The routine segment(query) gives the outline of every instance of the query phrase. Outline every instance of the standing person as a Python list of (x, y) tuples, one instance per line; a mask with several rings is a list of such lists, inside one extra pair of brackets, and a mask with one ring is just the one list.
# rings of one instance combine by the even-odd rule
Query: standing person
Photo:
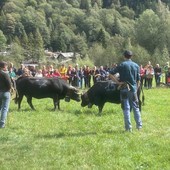
[(82, 90), (83, 86), (83, 82), (84, 76), (84, 72), (82, 67), (80, 67), (79, 71), (80, 83), (80, 87)]
[(9, 75), (12, 80), (14, 80), (16, 78), (16, 74), (12, 68), (11, 66), (9, 69)]
[(147, 89), (151, 89), (152, 87), (152, 83), (154, 74), (154, 70), (152, 65), (149, 65), (147, 69), (146, 70), (146, 75), (147, 85)]
[(58, 68), (54, 69), (54, 71), (52, 75), (52, 77), (61, 77), (61, 75), (58, 69), (56, 69)]
[(42, 73), (43, 77), (46, 77), (48, 72), (48, 71), (45, 64), (44, 66), (43, 64), (42, 69)]
[(61, 78), (67, 81), (68, 78), (67, 73), (67, 69), (63, 63), (59, 69), (60, 75), (61, 73)]
[(140, 76), (141, 80), (140, 78), (141, 87), (143, 87), (143, 81), (145, 78), (145, 70), (141, 64), (140, 66)]
[(109, 72), (112, 74), (119, 73), (120, 77), (120, 79), (119, 80), (121, 84), (127, 83), (127, 87), (120, 90), (121, 106), (123, 111), (124, 117), (125, 130), (131, 132), (132, 130), (131, 120), (130, 113), (131, 109), (133, 109), (135, 122), (136, 122), (136, 127), (139, 131), (142, 127), (142, 125), (141, 114), (139, 108), (139, 103), (137, 95), (137, 89), (139, 88), (140, 84), (140, 74), (139, 70), (140, 70), (139, 66), (134, 62), (131, 60), (132, 54), (132, 52), (127, 50), (124, 53), (125, 62), (124, 60), (120, 65), (115, 68), (113, 72)]
[(10, 98), (11, 81), (8, 72), (7, 74), (8, 68), (7, 63), (2, 61), (0, 61), (0, 109), (1, 113), (0, 122), (0, 128), (4, 128), (5, 126), (5, 124), (7, 116), (8, 110), (9, 110)]
[(162, 70), (159, 64), (156, 64), (156, 67), (154, 68), (155, 78), (156, 86), (157, 88), (160, 84), (162, 72)]
[(15, 68), (13, 63), (11, 61), (9, 64), (9, 70), (11, 70), (15, 72), (16, 75), (17, 71), (16, 68)]
[(85, 70), (84, 71), (84, 76), (85, 84), (85, 88), (90, 88), (91, 86), (91, 70), (89, 66), (86, 66)]
[(93, 82), (94, 85), (100, 78), (100, 76), (98, 68), (97, 68), (95, 65), (91, 71)]
[(72, 71), (72, 67), (73, 66), (69, 65), (67, 71), (68, 82), (71, 86), (72, 82), (72, 73), (71, 75)]
[(73, 67), (71, 73), (71, 79), (72, 77), (71, 84), (72, 86), (76, 86), (77, 85), (77, 81), (76, 76), (77, 75), (75, 67)]
[(168, 71), (169, 66), (169, 62), (166, 62), (166, 64), (163, 68), (164, 73), (165, 77), (165, 82), (167, 85), (167, 74), (169, 74)]
[(76, 75), (75, 79), (76, 83), (76, 87), (80, 88), (80, 81), (79, 68), (78, 64), (77, 63), (75, 67)]
[(107, 74), (106, 70), (104, 70), (103, 66), (100, 66), (99, 72), (100, 76), (100, 80), (102, 81), (106, 80)]
[(18, 75), (16, 76), (21, 76), (24, 72), (24, 68), (25, 68), (24, 64), (21, 64), (19, 69), (18, 69), (16, 74)]
[(43, 69), (40, 69), (36, 72), (35, 77), (43, 77), (42, 70)]
[(37, 72), (36, 67), (35, 65), (34, 65), (32, 66), (31, 66), (29, 70), (30, 70), (30, 73), (34, 78)]

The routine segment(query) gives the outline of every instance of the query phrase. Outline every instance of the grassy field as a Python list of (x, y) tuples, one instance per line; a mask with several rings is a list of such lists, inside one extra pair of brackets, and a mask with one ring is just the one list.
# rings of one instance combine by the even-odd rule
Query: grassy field
[[(150, 90), (144, 90), (145, 94), (145, 105), (142, 112), (143, 126), (142, 131), (138, 131), (134, 128), (132, 133), (124, 132), (123, 116), (119, 105), (111, 104), (107, 103), (103, 109), (103, 113), (101, 117), (97, 116), (98, 109), (94, 105), (92, 109), (81, 108), (80, 104), (73, 101), (69, 103), (62, 101), (61, 106), (62, 111), (51, 111), (53, 104), (51, 99), (43, 99), (39, 100), (35, 99), (33, 101), (36, 111), (31, 111), (25, 99), (22, 103), (21, 111), (17, 111), (17, 107), (12, 100), (8, 117), (7, 125), (5, 129), (0, 129), (0, 170), (27, 170), (35, 169), (48, 170), (52, 169), (61, 170), (73, 170), (77, 169), (84, 170), (161, 170), (170, 170), (170, 89), (157, 89), (155, 88)], [(132, 113), (132, 118), (133, 128), (135, 124)]]

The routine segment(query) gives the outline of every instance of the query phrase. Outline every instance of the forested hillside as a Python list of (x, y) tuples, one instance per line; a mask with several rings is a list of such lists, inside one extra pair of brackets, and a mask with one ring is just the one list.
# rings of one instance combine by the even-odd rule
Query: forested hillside
[(0, 51), (6, 50), (7, 45), (10, 45), (10, 55), (4, 57), (8, 58), (14, 62), (20, 62), (26, 59), (32, 59), (36, 61), (46, 62), (46, 59), (44, 55), (44, 50), (48, 49), (52, 51), (73, 52), (81, 53), (81, 59), (88, 59), (93, 63), (97, 65), (110, 64), (114, 62), (119, 62), (122, 51), (127, 48), (134, 51), (135, 59), (138, 63), (145, 64), (149, 59), (154, 63), (164, 64), (167, 60), (169, 62), (170, 43), (170, 9), (169, 11), (170, 0), (103, 0), (0, 0)]

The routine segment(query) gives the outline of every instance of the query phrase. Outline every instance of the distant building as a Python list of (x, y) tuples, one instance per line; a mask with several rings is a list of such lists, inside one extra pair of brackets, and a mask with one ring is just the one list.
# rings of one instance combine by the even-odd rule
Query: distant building
[(76, 57), (80, 56), (80, 54), (72, 52), (64, 52), (66, 53), (60, 52), (53, 52), (45, 51), (45, 52), (47, 59), (56, 60), (59, 62), (57, 63), (65, 63), (69, 61), (71, 61), (75, 59), (76, 59)]
[(60, 63), (68, 61), (70, 61), (76, 58), (75, 54), (72, 52), (69, 52), (65, 53), (60, 53), (57, 58), (58, 62)]

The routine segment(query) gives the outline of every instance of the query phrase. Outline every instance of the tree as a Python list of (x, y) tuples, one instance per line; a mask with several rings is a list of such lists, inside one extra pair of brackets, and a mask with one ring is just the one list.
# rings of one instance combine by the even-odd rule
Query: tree
[(42, 37), (39, 31), (39, 29), (36, 29), (36, 31), (34, 37), (34, 56), (32, 57), (36, 60), (35, 61), (41, 62), (40, 61), (44, 60), (44, 49), (43, 51), (44, 46)]
[(91, 0), (91, 3), (92, 7), (97, 6), (100, 10), (102, 7), (102, 0)]
[(103, 57), (104, 55), (105, 50), (101, 45), (101, 44), (94, 43), (96, 44), (92, 44), (94, 45), (90, 47), (88, 51), (89, 58), (94, 62), (94, 65), (98, 66), (103, 65), (103, 60), (101, 59), (105, 57)]
[(86, 42), (85, 44), (85, 40), (79, 33), (78, 35), (73, 37), (71, 41), (71, 51), (75, 52), (76, 54), (76, 52), (84, 56), (85, 56), (86, 52), (87, 54), (87, 50), (88, 48)]
[(12, 15), (11, 14), (7, 14), (6, 17), (6, 21), (5, 25), (6, 29), (5, 30), (5, 34), (6, 34), (8, 38), (8, 42), (11, 42), (12, 40), (12, 38), (15, 32), (15, 26), (16, 22)]
[(24, 29), (21, 41), (22, 43), (23, 48), (26, 49), (28, 48), (29, 42), (27, 34), (26, 33)]
[(158, 1), (157, 9), (156, 12), (160, 19), (159, 25), (156, 27), (158, 27), (157, 40), (158, 38), (157, 45), (157, 46), (160, 50), (161, 52), (165, 47), (169, 50), (167, 51), (170, 51), (170, 28), (169, 30), (170, 26), (170, 12), (168, 7), (164, 5), (161, 1)]
[(12, 58), (13, 61), (15, 61), (15, 63), (20, 63), (24, 60), (23, 49), (20, 45), (16, 43), (12, 43), (11, 45), (11, 49), (10, 62)]
[(6, 28), (5, 26), (6, 22), (6, 17), (3, 10), (2, 10), (0, 14), (0, 30), (4, 31)]
[(134, 19), (135, 17), (135, 12), (127, 7), (128, 6), (124, 6), (118, 9), (118, 10), (123, 17), (126, 17), (130, 19)]
[[(162, 55), (160, 56), (162, 56), (161, 61), (162, 64), (164, 64), (170, 60), (170, 55), (167, 47), (165, 46), (162, 51)], [(159, 59), (159, 61), (160, 61), (160, 60)]]
[(5, 36), (1, 30), (0, 31), (0, 50), (1, 52), (4, 48), (5, 50), (6, 45), (6, 41), (7, 41)]
[(15, 28), (15, 33), (14, 34), (20, 38), (22, 37), (23, 32), (25, 32), (25, 30), (23, 24), (21, 22), (17, 22)]
[(160, 21), (159, 17), (155, 13), (153, 10), (146, 10), (143, 14), (142, 13), (136, 23), (136, 37), (138, 44), (147, 49), (150, 54), (154, 54), (153, 53), (158, 44), (158, 36)]
[(1, 0), (0, 3), (0, 11), (2, 9), (6, 2), (10, 1), (8, 0)]
[(153, 61), (152, 58), (152, 57), (145, 48), (144, 48), (139, 45), (134, 45), (136, 46), (132, 46), (131, 49), (133, 52), (133, 56), (134, 54), (133, 59), (134, 61), (140, 65), (146, 66), (144, 65), (146, 65), (148, 61)]
[(78, 0), (67, 0), (67, 3), (71, 4), (73, 7), (78, 8), (80, 5)]
[(34, 45), (34, 37), (32, 33), (29, 33), (28, 38), (28, 52), (26, 56), (25, 57), (26, 60), (29, 60), (33, 58), (34, 54), (34, 48), (35, 50)]
[(21, 17), (21, 21), (24, 26), (26, 33), (28, 34), (32, 32), (35, 32), (37, 26), (40, 26), (38, 22), (38, 15), (37, 17), (36, 12), (34, 8), (30, 6), (26, 8), (24, 13)]
[(120, 34), (121, 34), (122, 28), (121, 22), (118, 18), (117, 15), (114, 19), (114, 25), (113, 23), (112, 33), (113, 35)]
[(107, 8), (111, 7), (112, 3), (112, 0), (103, 0), (103, 8)]
[(162, 63), (162, 61), (160, 61), (161, 56), (162, 56), (161, 52), (159, 48), (156, 48), (154, 51), (153, 55), (152, 56), (152, 62), (154, 65), (158, 63), (161, 65)]
[(99, 32), (97, 37), (97, 41), (101, 43), (104, 48), (108, 47), (107, 46), (106, 41), (105, 31), (101, 28)]
[(88, 11), (90, 10), (91, 6), (89, 0), (81, 0), (80, 5), (80, 9), (84, 9)]

